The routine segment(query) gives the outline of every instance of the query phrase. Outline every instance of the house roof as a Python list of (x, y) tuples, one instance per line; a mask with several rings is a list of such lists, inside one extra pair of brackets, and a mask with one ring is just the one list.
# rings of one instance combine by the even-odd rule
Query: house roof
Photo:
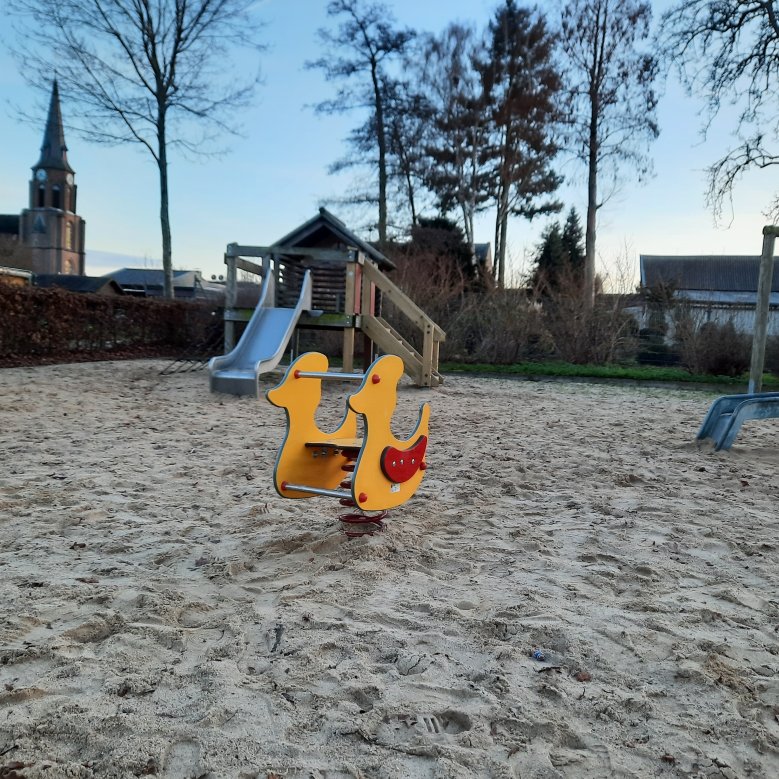
[[(113, 279), (126, 293), (146, 296), (157, 297), (163, 295), (164, 283), (164, 271), (160, 269), (146, 269), (124, 268), (103, 275), (101, 278)], [(202, 299), (219, 299), (224, 297), (224, 284), (203, 280), (200, 271), (186, 270), (173, 270), (173, 284), (175, 296), (179, 298)]]
[(274, 242), (273, 246), (296, 248), (356, 248), (363, 252), (382, 269), (394, 269), (396, 265), (377, 249), (359, 237), (346, 227), (345, 223), (340, 220), (324, 208), (320, 208), (318, 214), (289, 233), (282, 238)]
[(36, 274), (34, 280), (35, 287), (56, 287), (79, 293), (96, 293), (104, 291), (108, 288), (115, 294), (124, 294), (123, 289), (113, 279), (102, 277), (96, 277), (62, 274)]
[[(678, 256), (640, 255), (641, 286), (652, 287), (661, 283), (673, 285), (678, 291), (693, 292), (756, 293), (758, 285), (760, 256), (750, 255), (712, 255)], [(779, 259), (775, 259), (771, 291), (779, 293)]]
[[(147, 269), (124, 268), (105, 274), (102, 278), (110, 278), (116, 281), (121, 287), (148, 288), (162, 288), (164, 284), (164, 271), (160, 269)], [(174, 287), (187, 288), (193, 288), (197, 282), (199, 275), (198, 271), (178, 270), (173, 270), (173, 277)]]

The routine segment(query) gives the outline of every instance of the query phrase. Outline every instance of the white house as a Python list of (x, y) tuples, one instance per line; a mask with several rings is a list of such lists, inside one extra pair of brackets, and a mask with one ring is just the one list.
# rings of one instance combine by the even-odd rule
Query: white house
[[(676, 298), (687, 300), (702, 319), (723, 324), (731, 320), (738, 332), (752, 334), (754, 330), (760, 256), (746, 255), (663, 256), (654, 255), (640, 255), (641, 288), (646, 289), (656, 288), (661, 285), (673, 288)], [(770, 299), (768, 335), (779, 335), (779, 260), (775, 259)], [(644, 305), (641, 326), (645, 326), (649, 314)]]

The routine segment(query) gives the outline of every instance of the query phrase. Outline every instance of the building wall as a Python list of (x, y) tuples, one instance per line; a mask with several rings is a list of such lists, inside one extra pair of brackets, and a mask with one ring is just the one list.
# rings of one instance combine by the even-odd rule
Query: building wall
[[(731, 320), (737, 332), (752, 336), (754, 333), (756, 314), (754, 306), (747, 307), (730, 305), (720, 303), (708, 305), (699, 303), (691, 305), (691, 313), (699, 323), (712, 322), (722, 326)], [(779, 306), (772, 306), (769, 310), (767, 332), (768, 336), (779, 336)], [(632, 308), (628, 310), (637, 320), (640, 328), (645, 328), (649, 326), (650, 313), (648, 307), (644, 305), (639, 308)], [(665, 317), (667, 328), (665, 340), (669, 345), (674, 339), (673, 316), (667, 312)]]

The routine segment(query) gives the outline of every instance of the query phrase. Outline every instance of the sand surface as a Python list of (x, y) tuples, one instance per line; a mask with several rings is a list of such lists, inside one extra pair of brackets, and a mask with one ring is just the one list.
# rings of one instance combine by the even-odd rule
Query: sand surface
[[(263, 400), (209, 395), (205, 373), (160, 376), (161, 362), (141, 361), (5, 369), (0, 378), (0, 777), (96, 777), (368, 779), (615, 777), (778, 777), (779, 765), (779, 420), (747, 424), (730, 452), (699, 451), (692, 441), (713, 395), (689, 391), (451, 377), (436, 391), (400, 388), (397, 434), (409, 432), (421, 400), (432, 402), (429, 468), (417, 496), (394, 512), (383, 534), (350, 540), (342, 535), (333, 499), (281, 500), (271, 485), (272, 466), (284, 429), (283, 413)], [(343, 413), (341, 393), (333, 388), (323, 402), (322, 426), (334, 426)]]

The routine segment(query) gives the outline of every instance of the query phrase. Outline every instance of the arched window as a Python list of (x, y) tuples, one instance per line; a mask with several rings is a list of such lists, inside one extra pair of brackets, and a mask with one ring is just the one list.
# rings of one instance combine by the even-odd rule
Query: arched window
[(56, 184), (52, 189), (52, 207), (56, 209), (61, 209), (62, 207), (61, 188)]
[(68, 250), (74, 250), (74, 237), (73, 226), (72, 222), (69, 221), (65, 223), (65, 245)]
[(43, 208), (45, 205), (45, 186), (41, 184), (38, 188), (37, 203), (37, 208)]

